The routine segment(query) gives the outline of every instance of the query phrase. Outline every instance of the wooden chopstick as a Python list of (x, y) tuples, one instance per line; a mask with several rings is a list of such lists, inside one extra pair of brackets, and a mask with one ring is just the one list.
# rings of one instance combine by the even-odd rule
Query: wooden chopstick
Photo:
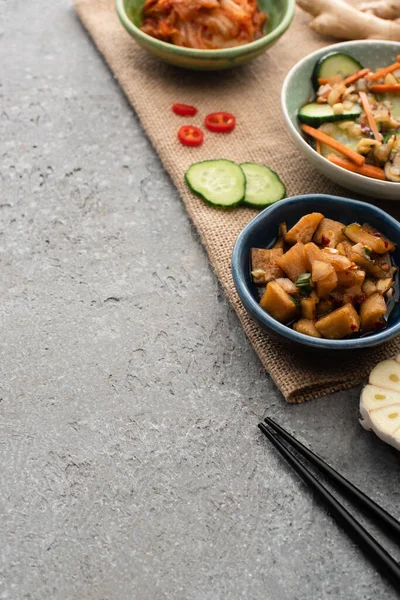
[(273, 429), (302, 455), (306, 458), (322, 472), (341, 489), (346, 497), (350, 499), (364, 510), (364, 512), (373, 517), (375, 522), (383, 529), (400, 545), (400, 522), (345, 478), (316, 454), (307, 448), (293, 436), (271, 418), (266, 418), (265, 422)]
[(380, 572), (386, 576), (393, 584), (396, 589), (400, 591), (400, 566), (392, 557), (344, 507), (318, 480), (279, 439), (278, 434), (271, 430), (263, 423), (259, 423), (258, 427), (273, 444), (287, 461), (309, 486), (323, 501), (328, 508), (329, 512), (353, 540), (364, 552), (371, 560)]

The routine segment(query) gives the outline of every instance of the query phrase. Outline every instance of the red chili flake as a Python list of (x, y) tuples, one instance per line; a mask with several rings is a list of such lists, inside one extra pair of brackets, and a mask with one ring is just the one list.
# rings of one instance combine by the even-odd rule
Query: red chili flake
[(355, 331), (357, 328), (357, 326), (353, 324), (350, 326), (350, 327), (352, 331)]
[(389, 247), (388, 246), (388, 243), (385, 239), (384, 242), (385, 248)]
[(376, 237), (380, 238), (381, 236), (382, 235), (378, 232), (373, 233), (373, 236)]
[(367, 297), (365, 293), (362, 293), (362, 294), (355, 296), (354, 301), (355, 304), (361, 305)]
[(324, 235), (322, 235), (321, 239), (322, 245), (324, 245), (325, 246), (329, 244), (331, 240)]

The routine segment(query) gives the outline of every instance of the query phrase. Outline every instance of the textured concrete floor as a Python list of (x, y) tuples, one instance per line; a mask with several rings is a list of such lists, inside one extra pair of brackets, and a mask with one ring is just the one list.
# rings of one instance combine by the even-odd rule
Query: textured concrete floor
[(62, 0), (0, 0), (0, 259), (1, 301), (0, 378), (1, 465), (0, 488), (1, 533), (0, 554), (0, 598), (16, 600), (323, 600), (395, 599), (394, 590), (378, 575), (256, 429), (257, 421), (267, 414), (275, 417), (400, 518), (399, 461), (397, 453), (361, 429), (357, 421), (357, 389), (299, 406), (287, 405), (259, 364), (235, 316), (225, 300), (178, 197), (132, 111), (68, 5)]

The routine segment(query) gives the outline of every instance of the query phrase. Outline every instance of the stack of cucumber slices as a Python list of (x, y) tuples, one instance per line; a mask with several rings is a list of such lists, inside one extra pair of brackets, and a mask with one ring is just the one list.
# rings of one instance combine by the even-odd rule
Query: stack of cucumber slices
[(275, 172), (266, 165), (249, 162), (239, 164), (226, 159), (204, 161), (192, 164), (184, 175), (189, 188), (211, 205), (218, 207), (230, 208), (242, 204), (255, 208), (263, 208), (285, 197), (286, 191), (285, 186)]

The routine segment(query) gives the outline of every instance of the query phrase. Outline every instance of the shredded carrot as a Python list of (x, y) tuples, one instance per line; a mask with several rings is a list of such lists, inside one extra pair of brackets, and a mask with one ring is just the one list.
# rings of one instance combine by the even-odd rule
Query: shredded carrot
[(381, 93), (400, 92), (400, 84), (387, 85), (383, 84), (376, 84), (371, 86), (370, 91), (373, 93)]
[(319, 139), (317, 139), (316, 142), (316, 150), (320, 155), (322, 154), (321, 151), (321, 143)]
[(387, 67), (377, 70), (376, 72), (369, 75), (368, 78), (371, 82), (378, 79), (383, 78), (388, 74), (398, 69), (400, 69), (400, 62), (397, 62), (392, 64)]
[(301, 127), (303, 131), (307, 134), (332, 148), (345, 156), (355, 163), (359, 166), (363, 165), (365, 161), (365, 157), (344, 145), (339, 142), (321, 131), (310, 126), (305, 124), (304, 123)]
[(349, 76), (342, 81), (347, 85), (349, 85), (353, 83), (359, 79), (364, 77), (370, 72), (370, 68), (365, 68)]
[(339, 73), (326, 78), (319, 78), (318, 81), (320, 85), (323, 85), (328, 84), (332, 86), (333, 86), (342, 82), (343, 80), (343, 76)]
[(349, 171), (353, 172), (372, 178), (386, 181), (384, 170), (378, 167), (371, 165), (365, 164), (361, 166), (357, 166), (346, 158), (343, 158), (333, 154), (329, 154), (326, 158), (332, 163)]
[(366, 93), (362, 91), (359, 92), (360, 99), (364, 109), (370, 127), (373, 133), (376, 140), (381, 142), (383, 138), (379, 132), (374, 118), (372, 112), (371, 107), (369, 103), (368, 98)]

